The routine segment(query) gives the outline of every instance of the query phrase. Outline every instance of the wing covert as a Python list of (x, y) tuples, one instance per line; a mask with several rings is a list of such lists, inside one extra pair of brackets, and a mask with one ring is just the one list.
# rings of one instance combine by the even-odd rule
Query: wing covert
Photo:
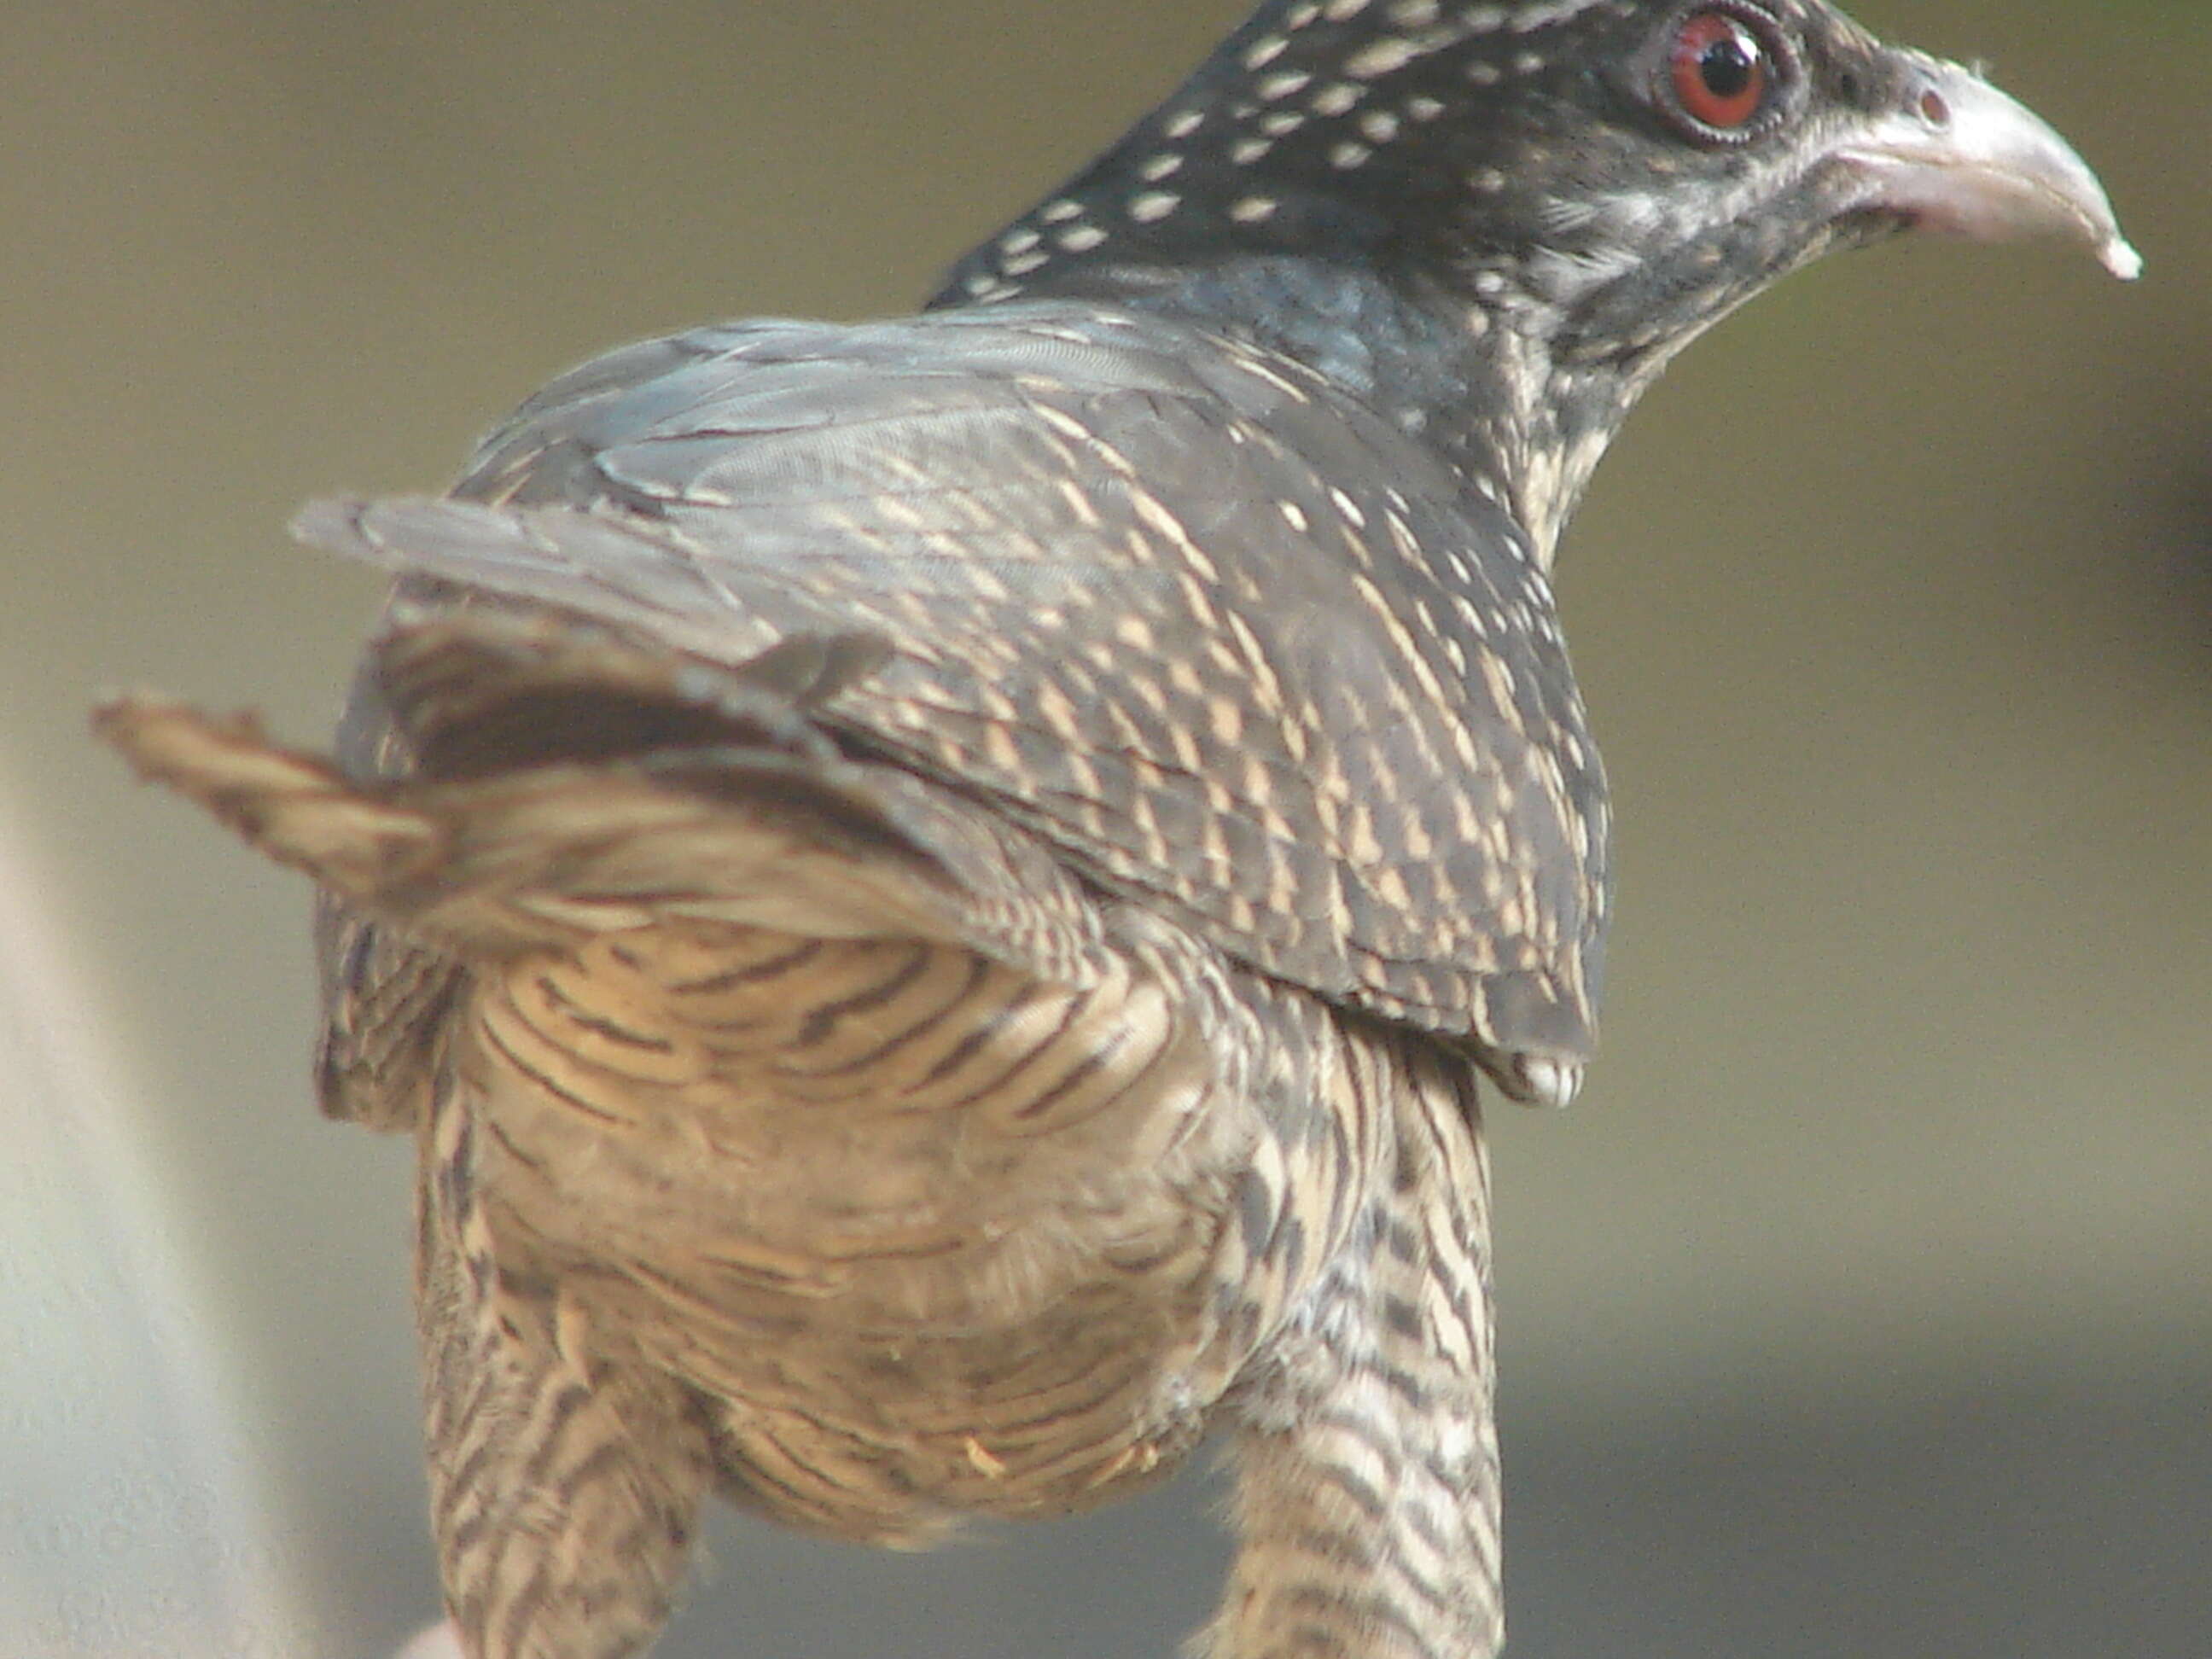
[(1572, 1066), (1588, 1054), (1607, 886), (1604, 790), (1540, 572), (1513, 522), (1388, 422), (1290, 362), (1158, 320), (1037, 303), (858, 327), (767, 323), (705, 330), (612, 354), (555, 382), (489, 439), (450, 500), (324, 505), (302, 518), (303, 538), (424, 578), (574, 611), (713, 661), (742, 661), (793, 633), (873, 631), (892, 644), (884, 665), (828, 702), (821, 718), (848, 741), (933, 775), (1032, 829), (1097, 882), (1149, 895), (1211, 941), (1266, 972), (1425, 1029)]

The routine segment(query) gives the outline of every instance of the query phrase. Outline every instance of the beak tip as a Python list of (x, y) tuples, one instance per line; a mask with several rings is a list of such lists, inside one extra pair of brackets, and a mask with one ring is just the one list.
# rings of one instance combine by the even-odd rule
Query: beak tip
[(2116, 231), (2101, 242), (2097, 250), (2098, 259), (2114, 277), (2124, 282), (2133, 282), (2140, 276), (2144, 268), (2144, 261), (2139, 252)]

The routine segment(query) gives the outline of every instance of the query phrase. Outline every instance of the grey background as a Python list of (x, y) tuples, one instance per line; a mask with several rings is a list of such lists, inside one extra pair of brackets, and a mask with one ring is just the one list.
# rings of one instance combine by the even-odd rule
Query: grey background
[[(1867, 0), (1864, 21), (1996, 68), (2099, 166), (2150, 267), (2132, 289), (2053, 249), (1887, 248), (1800, 277), (1691, 354), (1617, 447), (1563, 554), (1562, 604), (1618, 791), (1624, 872), (1603, 1061), (1571, 1114), (1495, 1115), (1516, 1656), (2157, 1656), (2212, 1653), (2212, 450), (2206, 425), (2212, 361), (2212, 22), (2201, 2), (2024, 8), (2008, 0)], [(0, 21), (0, 890), (9, 899), (0, 1026), (0, 1645), (35, 1655), (382, 1655), (431, 1613), (405, 1311), (408, 1151), (315, 1117), (304, 1079), (313, 1018), (302, 887), (126, 779), (82, 732), (95, 688), (149, 683), (320, 735), (374, 598), (372, 578), (287, 546), (280, 526), (309, 493), (433, 485), (483, 427), (552, 372), (605, 344), (722, 314), (878, 314), (908, 307), (951, 257), (1113, 135), (1237, 15), (1238, 0), (311, 3), (308, 0), (32, 2)], [(1224, 1550), (1194, 1480), (1130, 1510), (901, 1559), (724, 1525), (671, 1656), (1161, 1656), (1205, 1612)]]

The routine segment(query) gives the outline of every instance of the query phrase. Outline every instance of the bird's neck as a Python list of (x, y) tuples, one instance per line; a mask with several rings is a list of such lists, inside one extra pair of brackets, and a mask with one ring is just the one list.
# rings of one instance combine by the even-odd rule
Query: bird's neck
[(1561, 531), (1619, 425), (1651, 375), (1635, 365), (1556, 362), (1540, 316), (1523, 310), (1486, 307), (1421, 283), (1394, 282), (1372, 268), (1296, 257), (1263, 256), (1223, 260), (1197, 268), (1103, 266), (1033, 283), (1024, 297), (1091, 297), (1170, 316), (1294, 358), (1390, 418), (1443, 457), (1474, 490), (1507, 507), (1532, 538), (1539, 560), (1548, 568)]

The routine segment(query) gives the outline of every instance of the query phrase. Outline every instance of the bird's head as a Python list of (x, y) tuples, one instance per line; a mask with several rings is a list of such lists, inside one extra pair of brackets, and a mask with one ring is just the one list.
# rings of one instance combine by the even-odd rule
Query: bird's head
[(1883, 44), (1822, 0), (1271, 0), (1171, 96), (1098, 161), (963, 262), (940, 303), (1070, 293), (1178, 306), (1239, 322), (1505, 471), (1547, 472), (1533, 526), (1544, 544), (1632, 398), (1681, 345), (1775, 279), (1824, 252), (1917, 226), (1990, 239), (2049, 233), (2084, 243), (2122, 277), (2139, 266), (2094, 176), (2059, 135), (1967, 68)]

